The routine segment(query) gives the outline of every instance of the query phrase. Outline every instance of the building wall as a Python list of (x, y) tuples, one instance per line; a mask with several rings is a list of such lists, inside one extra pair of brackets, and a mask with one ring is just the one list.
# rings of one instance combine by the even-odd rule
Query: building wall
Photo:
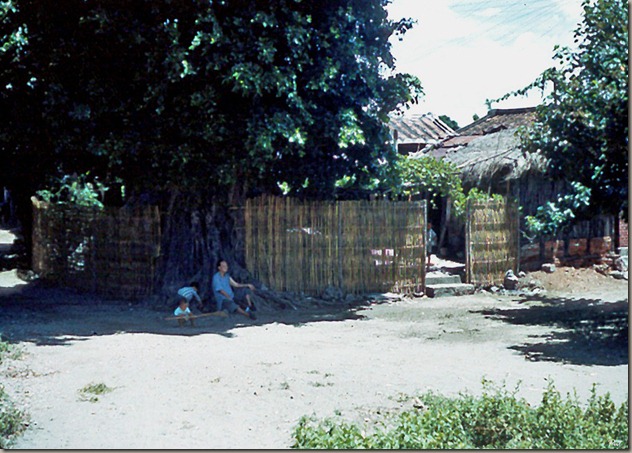
[(629, 243), (628, 234), (628, 223), (624, 220), (620, 218), (619, 221), (619, 241), (620, 247), (628, 247)]

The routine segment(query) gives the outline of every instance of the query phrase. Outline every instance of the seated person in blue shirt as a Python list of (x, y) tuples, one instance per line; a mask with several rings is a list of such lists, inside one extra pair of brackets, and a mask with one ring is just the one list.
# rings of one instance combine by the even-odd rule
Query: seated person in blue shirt
[[(240, 284), (234, 281), (228, 273), (228, 265), (225, 260), (220, 259), (217, 266), (218, 272), (214, 274), (212, 281), (213, 294), (217, 304), (217, 311), (226, 310), (231, 313), (237, 312), (253, 320), (257, 318), (253, 313), (256, 309), (251, 299), (251, 291), (255, 289), (252, 284)], [(246, 309), (241, 308), (235, 301), (236, 299), (240, 301), (245, 300), (246, 304)], [(238, 291), (236, 295), (232, 288), (241, 289), (246, 289), (243, 291)]]

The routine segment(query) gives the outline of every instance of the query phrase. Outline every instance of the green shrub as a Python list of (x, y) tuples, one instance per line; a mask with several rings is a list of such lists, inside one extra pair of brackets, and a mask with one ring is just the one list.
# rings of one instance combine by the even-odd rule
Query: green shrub
[(98, 395), (103, 395), (114, 390), (103, 383), (99, 383), (97, 384), (89, 384), (85, 386), (79, 390), (80, 400), (84, 401), (95, 402), (99, 401)]
[(0, 386), (0, 448), (8, 448), (15, 436), (16, 436), (23, 432), (26, 426), (26, 417), (24, 413), (16, 408), (10, 400), (4, 390), (4, 387)]
[(511, 393), (504, 386), (497, 386), (484, 379), (482, 396), (474, 396), (464, 393), (453, 399), (430, 392), (418, 398), (423, 402), (423, 408), (405, 411), (398, 415), (389, 428), (377, 428), (367, 435), (366, 429), (340, 419), (328, 418), (320, 421), (313, 418), (302, 417), (294, 431), (295, 442), (291, 447), (302, 449), (320, 448), (329, 449), (371, 448), (378, 449), (476, 449), (481, 448), (506, 449), (628, 449), (628, 405), (627, 400), (617, 409), (609, 394), (598, 396), (594, 384), (586, 407), (581, 406), (575, 395), (562, 398), (551, 381), (543, 394), (540, 406), (532, 407), (524, 398), (517, 398), (518, 386)]
[(104, 206), (102, 202), (105, 192), (109, 189), (95, 177), (90, 182), (88, 173), (80, 175), (66, 175), (51, 182), (51, 188), (37, 191), (37, 195), (44, 201), (52, 203), (64, 204), (68, 204), (77, 206), (90, 207), (102, 209)]
[[(0, 448), (5, 448), (9, 447), (13, 438), (24, 430), (26, 426), (26, 416), (22, 411), (18, 410), (10, 400), (4, 389), (0, 384)], [(0, 337), (0, 365), (6, 358), (17, 359), (21, 356), (21, 351), (14, 346), (4, 341)]]
[(4, 362), (5, 358), (17, 360), (23, 355), (21, 349), (5, 341), (4, 342), (0, 336), (0, 364)]

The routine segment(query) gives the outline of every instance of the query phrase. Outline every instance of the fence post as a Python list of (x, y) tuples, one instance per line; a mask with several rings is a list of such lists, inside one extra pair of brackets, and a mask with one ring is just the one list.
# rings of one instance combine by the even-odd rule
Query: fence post
[(344, 284), (343, 279), (343, 265), (342, 261), (343, 257), (342, 248), (342, 235), (343, 231), (342, 224), (342, 219), (340, 211), (340, 203), (336, 201), (335, 206), (337, 217), (337, 225), (338, 229), (337, 234), (337, 246), (338, 268), (338, 287), (342, 290)]
[(472, 254), (471, 245), (471, 202), (469, 199), (466, 203), (465, 233), (465, 241), (466, 245), (465, 249), (466, 261), (466, 282), (471, 284), (472, 273), (471, 252)]
[(514, 199), (511, 206), (511, 212), (514, 217), (514, 232), (516, 241), (515, 245), (516, 249), (516, 258), (515, 269), (516, 274), (520, 271), (521, 249), (520, 244), (521, 240), (520, 227), (520, 221), (519, 204), (518, 200)]
[(422, 232), (422, 241), (421, 248), (422, 246), (421, 267), (422, 271), (421, 280), (421, 288), (425, 294), (426, 290), (426, 270), (427, 256), (428, 252), (427, 247), (428, 224), (427, 219), (428, 210), (427, 205), (427, 200), (422, 200), (421, 204), (423, 213), (422, 215), (423, 219)]

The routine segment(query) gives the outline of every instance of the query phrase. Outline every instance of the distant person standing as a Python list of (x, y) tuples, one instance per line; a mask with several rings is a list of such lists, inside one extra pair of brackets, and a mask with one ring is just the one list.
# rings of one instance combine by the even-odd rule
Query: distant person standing
[(427, 239), (426, 245), (427, 255), (427, 262), (429, 266), (431, 263), (431, 255), (433, 251), (437, 244), (437, 236), (435, 232), (432, 227), (432, 222), (428, 222)]
[(15, 216), (15, 210), (12, 197), (9, 189), (5, 186), (3, 188), (2, 199), (0, 202), (0, 222), (6, 225), (10, 225), (13, 224)]

